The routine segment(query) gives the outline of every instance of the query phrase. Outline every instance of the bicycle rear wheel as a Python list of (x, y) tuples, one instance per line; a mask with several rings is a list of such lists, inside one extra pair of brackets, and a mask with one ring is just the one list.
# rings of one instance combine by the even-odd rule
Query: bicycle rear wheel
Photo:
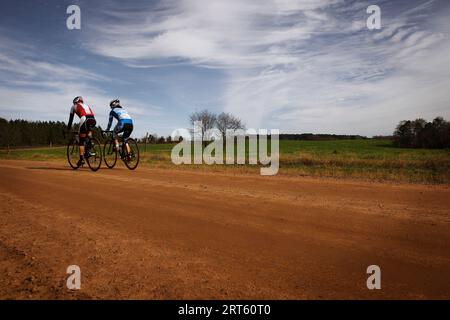
[(111, 169), (116, 165), (118, 154), (117, 150), (115, 150), (115, 143), (113, 139), (109, 139), (111, 140), (106, 141), (103, 151), (104, 159), (104, 161), (106, 165), (109, 169)]
[(128, 169), (132, 170), (136, 169), (139, 163), (139, 150), (137, 142), (134, 139), (130, 138), (127, 143), (128, 143), (130, 150), (128, 154), (126, 147), (125, 147), (123, 151), (125, 155), (123, 159), (124, 162)]
[(101, 167), (102, 159), (102, 152), (101, 147), (99, 141), (95, 138), (91, 138), (90, 141), (90, 146), (87, 151), (85, 156), (87, 161), (88, 165), (92, 171), (96, 171)]
[(75, 170), (78, 169), (78, 165), (77, 165), (79, 158), (80, 154), (79, 153), (79, 147), (78, 143), (75, 139), (68, 143), (67, 148), (67, 157), (69, 165)]

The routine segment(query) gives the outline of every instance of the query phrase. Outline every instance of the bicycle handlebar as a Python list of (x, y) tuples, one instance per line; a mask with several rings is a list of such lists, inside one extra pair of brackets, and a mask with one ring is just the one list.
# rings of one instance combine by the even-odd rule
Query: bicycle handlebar
[(105, 134), (112, 133), (114, 132), (111, 130), (102, 130), (101, 133), (102, 137), (105, 138)]
[[(115, 132), (112, 130), (107, 130), (109, 131), (103, 130), (101, 132), (102, 137), (105, 138), (105, 134), (109, 133), (113, 134)], [(119, 140), (123, 141), (122, 139), (122, 135), (118, 135)], [(129, 139), (128, 137), (127, 140)]]

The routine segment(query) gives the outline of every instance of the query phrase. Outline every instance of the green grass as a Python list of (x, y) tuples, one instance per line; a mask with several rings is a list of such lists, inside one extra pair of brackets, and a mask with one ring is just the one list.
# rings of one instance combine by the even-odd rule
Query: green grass
[(52, 148), (38, 148), (16, 149), (12, 149), (8, 152), (5, 150), (0, 150), (0, 159), (4, 159), (27, 160), (60, 160), (66, 158), (66, 147), (54, 147)]
[[(450, 184), (450, 150), (395, 148), (389, 140), (376, 140), (368, 139), (362, 140), (301, 141), (280, 141), (280, 174), (362, 179), (367, 180)], [(4, 150), (0, 151), (0, 159), (57, 160), (65, 161), (65, 147), (45, 148), (12, 150), (8, 153)], [(144, 152), (144, 145), (140, 146), (142, 164), (153, 167), (174, 168), (170, 158), (171, 150), (174, 144), (154, 144), (146, 146), (148, 151)], [(216, 165), (212, 166), (204, 165), (185, 165), (175, 167), (179, 169), (212, 170), (257, 173), (259, 166), (243, 165)]]
[(395, 148), (389, 140), (338, 140), (336, 141), (284, 141), (280, 151), (280, 166), (287, 171), (296, 172), (300, 174), (336, 177), (352, 177), (373, 180), (383, 180), (426, 183), (450, 183), (450, 150), (423, 149)]

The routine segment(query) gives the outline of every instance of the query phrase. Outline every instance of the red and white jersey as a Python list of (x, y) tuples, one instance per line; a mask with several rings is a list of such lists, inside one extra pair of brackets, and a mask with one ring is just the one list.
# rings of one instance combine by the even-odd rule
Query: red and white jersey
[(87, 105), (83, 103), (77, 103), (77, 104), (72, 106), (71, 112), (73, 115), (73, 113), (77, 114), (77, 116), (81, 118), (85, 116), (94, 116), (94, 114), (91, 108)]

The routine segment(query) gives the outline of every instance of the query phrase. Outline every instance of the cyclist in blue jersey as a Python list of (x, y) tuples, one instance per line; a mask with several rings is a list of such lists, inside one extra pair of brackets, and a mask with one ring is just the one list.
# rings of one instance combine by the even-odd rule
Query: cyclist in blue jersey
[(122, 139), (123, 137), (123, 142), (126, 146), (128, 153), (130, 153), (130, 148), (127, 141), (131, 134), (133, 130), (133, 123), (132, 119), (127, 111), (120, 105), (120, 99), (115, 99), (110, 102), (111, 111), (110, 112), (108, 125), (106, 131), (110, 130), (114, 118), (118, 121), (113, 131), (113, 136), (115, 143), (116, 150), (119, 150), (118, 134), (123, 132)]

